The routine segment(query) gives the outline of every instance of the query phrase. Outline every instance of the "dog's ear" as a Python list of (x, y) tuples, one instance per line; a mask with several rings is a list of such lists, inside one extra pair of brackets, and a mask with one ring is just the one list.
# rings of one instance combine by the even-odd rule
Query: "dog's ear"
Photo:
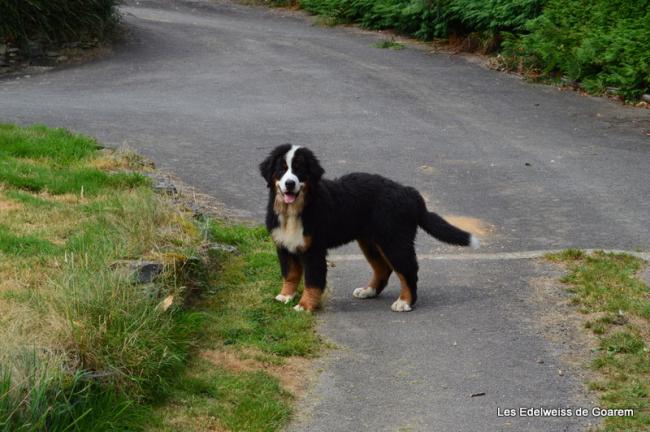
[(319, 161), (312, 151), (306, 148), (302, 148), (302, 150), (308, 165), (308, 172), (309, 180), (314, 183), (318, 183), (321, 179), (325, 172), (321, 166)]
[(264, 161), (260, 163), (259, 167), (261, 176), (265, 179), (267, 183), (267, 187), (272, 187), (274, 170), (277, 159), (283, 156), (288, 152), (291, 147), (291, 144), (284, 144), (275, 148)]

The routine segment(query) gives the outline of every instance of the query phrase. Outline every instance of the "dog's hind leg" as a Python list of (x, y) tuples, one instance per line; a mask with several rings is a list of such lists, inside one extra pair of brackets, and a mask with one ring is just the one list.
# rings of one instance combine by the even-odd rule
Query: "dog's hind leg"
[(376, 245), (368, 241), (359, 239), (358, 243), (363, 253), (373, 270), (373, 275), (371, 279), (368, 283), (367, 287), (356, 288), (353, 292), (353, 296), (357, 298), (370, 298), (375, 297), (380, 294), (387, 284), (392, 271), (390, 266), (380, 252)]
[(405, 242), (384, 244), (379, 245), (379, 250), (389, 264), (400, 279), (401, 289), (399, 298), (392, 304), (391, 309), (397, 312), (406, 312), (411, 310), (417, 299), (418, 265), (414, 246), (412, 241), (403, 241)]
[(299, 283), (302, 277), (303, 270), (302, 265), (297, 256), (292, 254), (285, 249), (279, 247), (277, 251), (283, 278), (283, 283), (281, 291), (274, 299), (283, 303), (288, 303), (295, 297)]

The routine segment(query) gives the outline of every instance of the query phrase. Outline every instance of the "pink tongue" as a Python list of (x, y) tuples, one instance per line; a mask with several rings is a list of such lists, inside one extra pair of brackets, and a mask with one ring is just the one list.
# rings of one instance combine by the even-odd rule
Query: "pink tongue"
[(288, 194), (284, 194), (284, 202), (288, 204), (292, 203), (295, 201), (296, 197), (295, 195), (287, 193)]

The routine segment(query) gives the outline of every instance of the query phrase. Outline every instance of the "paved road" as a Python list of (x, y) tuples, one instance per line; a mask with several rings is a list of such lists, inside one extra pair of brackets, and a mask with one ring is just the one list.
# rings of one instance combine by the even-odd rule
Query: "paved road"
[(650, 126), (647, 111), (621, 107), (608, 101), (525, 83), (512, 76), (490, 71), (460, 58), (413, 48), (398, 51), (375, 49), (377, 36), (347, 29), (317, 27), (293, 13), (219, 3), (162, 1), (131, 3), (124, 8), (131, 33), (127, 41), (101, 60), (40, 75), (0, 80), (0, 121), (64, 126), (97, 136), (104, 143), (134, 147), (249, 218), (261, 221), (266, 190), (255, 166), (272, 147), (285, 141), (308, 146), (318, 152), (330, 177), (357, 170), (381, 173), (420, 189), (436, 212), (463, 217), (485, 231), (482, 259), (469, 258), (466, 251), (443, 246), (421, 235), (417, 249), (423, 254), (448, 254), (445, 260), (422, 259), (420, 300), (414, 313), (394, 314), (388, 309), (398, 290), (395, 280), (379, 299), (363, 301), (351, 298), (353, 288), (364, 285), (369, 270), (353, 247), (342, 248), (330, 273), (331, 297), (322, 315), (321, 331), (341, 348), (322, 364), (325, 369), (302, 404), (302, 414), (291, 429), (314, 431), (372, 431), (583, 430), (587, 419), (498, 418), (497, 408), (589, 405), (562, 337), (551, 337), (564, 323), (547, 319), (560, 309), (550, 292), (539, 288), (545, 277), (558, 276), (550, 267), (534, 260), (500, 259), (493, 253), (574, 247), (649, 249), (650, 141), (642, 131)]

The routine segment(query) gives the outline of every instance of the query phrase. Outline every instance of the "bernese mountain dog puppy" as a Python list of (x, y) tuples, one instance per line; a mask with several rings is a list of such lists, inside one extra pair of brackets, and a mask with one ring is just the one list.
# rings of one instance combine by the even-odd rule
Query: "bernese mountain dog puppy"
[(282, 289), (275, 299), (288, 304), (294, 297), (304, 272), (304, 289), (301, 299), (294, 309), (312, 311), (318, 307), (326, 282), (327, 265), (326, 258), (328, 250), (356, 240), (373, 270), (373, 275), (367, 286), (355, 289), (352, 296), (359, 298), (372, 298), (382, 293), (393, 271), (401, 283), (401, 296), (390, 306), (393, 311), (402, 312), (411, 311), (417, 299), (418, 264), (414, 244), (418, 226), (438, 240), (454, 245), (478, 247), (480, 242), (473, 235), (450, 224), (438, 215), (427, 210), (424, 199), (416, 189), (404, 186), (378, 175), (363, 173), (351, 173), (334, 180), (323, 179), (324, 170), (315, 155), (307, 148), (289, 144), (276, 147), (258, 167), (270, 190), (266, 218), (266, 226), (276, 246), (283, 279)]

